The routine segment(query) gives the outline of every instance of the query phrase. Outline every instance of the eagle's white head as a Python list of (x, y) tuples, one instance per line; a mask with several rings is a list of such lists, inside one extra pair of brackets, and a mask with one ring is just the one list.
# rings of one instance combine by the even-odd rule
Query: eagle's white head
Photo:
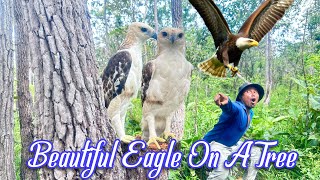
[(248, 49), (255, 46), (258, 46), (259, 43), (256, 40), (248, 38), (241, 37), (236, 40), (236, 45), (239, 49), (243, 51), (243, 50)]
[(159, 32), (157, 42), (158, 40), (158, 52), (161, 51), (166, 48), (175, 49), (177, 49), (184, 52), (185, 50), (185, 35), (183, 31), (183, 30), (176, 28), (164, 28)]

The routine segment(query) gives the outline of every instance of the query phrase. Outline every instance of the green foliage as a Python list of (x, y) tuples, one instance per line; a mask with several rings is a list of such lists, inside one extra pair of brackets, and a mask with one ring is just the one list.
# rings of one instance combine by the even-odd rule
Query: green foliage
[[(272, 166), (268, 169), (260, 169), (258, 175), (258, 179), (319, 179), (320, 145), (319, 121), (320, 117), (319, 105), (320, 100), (319, 95), (319, 58), (320, 54), (310, 54), (306, 60), (306, 68), (313, 68), (312, 74), (308, 72), (308, 87), (310, 94), (310, 108), (307, 115), (307, 109), (306, 97), (307, 87), (301, 75), (296, 78), (288, 76), (283, 77), (282, 82), (293, 83), (289, 86), (284, 83), (278, 84), (273, 90), (269, 106), (264, 106), (261, 101), (254, 110), (255, 113), (251, 127), (246, 134), (246, 139), (263, 140), (278, 140), (278, 145), (271, 150), (276, 151), (295, 151), (299, 153), (299, 159), (295, 168), (291, 169), (277, 169)], [(236, 78), (213, 78), (202, 74), (195, 70), (192, 77), (192, 82), (189, 94), (186, 100), (186, 117), (184, 131), (184, 138), (181, 142), (181, 150), (183, 157), (181, 167), (175, 170), (170, 170), (170, 175), (169, 179), (206, 179), (208, 171), (205, 167), (194, 169), (190, 168), (187, 163), (187, 157), (190, 148), (194, 142), (201, 139), (216, 123), (221, 112), (220, 108), (216, 106), (213, 100), (214, 95), (219, 92), (227, 94), (230, 98), (234, 100), (237, 93), (237, 88), (243, 83)], [(129, 119), (141, 119), (141, 105), (139, 100), (133, 100), (134, 107), (130, 112)], [(187, 51), (187, 57), (193, 64), (197, 64), (198, 58), (202, 59), (206, 54), (201, 55), (202, 52), (193, 45), (197, 51), (192, 53)], [(235, 179), (243, 175), (244, 171), (241, 167), (237, 166), (232, 170), (230, 179)], [(259, 76), (254, 76), (252, 82), (259, 82)], [(308, 115), (310, 124), (305, 123)], [(193, 39), (191, 32), (189, 38)], [(213, 43), (209, 41), (205, 43)]]
[(21, 151), (22, 147), (21, 144), (20, 131), (20, 127), (18, 111), (14, 111), (14, 150), (15, 155), (14, 160), (16, 171), (16, 180), (20, 180), (20, 175), (21, 157)]
[(316, 32), (318, 33), (315, 33), (315, 38), (314, 39), (318, 41), (320, 41), (320, 32)]
[(137, 98), (136, 98), (132, 100), (132, 107), (128, 110), (127, 114), (125, 127), (126, 131), (127, 134), (132, 135), (142, 134), (140, 125), (142, 117), (142, 110), (141, 99)]
[[(285, 98), (288, 91), (286, 87), (280, 86), (274, 92), (269, 106), (265, 106), (261, 103), (254, 109), (255, 113), (252, 125), (246, 135), (247, 139), (276, 140), (280, 141), (278, 146), (272, 149), (275, 151), (297, 151), (300, 156), (296, 167), (290, 170), (286, 169), (279, 170), (272, 167), (267, 170), (259, 170), (258, 179), (319, 179), (319, 170), (314, 168), (319, 167), (319, 145), (317, 142), (319, 139), (317, 124), (314, 122), (310, 130), (305, 128), (305, 110), (306, 106), (304, 102), (304, 98), (298, 90), (293, 92), (295, 100)], [(206, 92), (197, 90), (198, 102), (189, 102), (187, 108), (187, 115), (185, 127), (185, 140), (182, 141), (182, 150), (183, 154), (189, 154), (189, 149), (193, 142), (202, 138), (206, 132), (210, 130), (216, 122), (221, 111), (213, 104), (212, 99), (215, 92), (206, 96)], [(191, 169), (182, 163), (181, 167), (172, 174), (176, 179), (205, 179), (206, 169), (202, 168), (195, 170)], [(234, 168), (232, 177), (239, 177), (243, 172), (242, 168)], [(206, 80), (197, 79), (194, 77), (200, 85), (210, 83)], [(190, 96), (195, 96), (195, 89), (191, 89), (188, 99), (193, 99)], [(221, 88), (221, 84), (214, 87), (218, 89)], [(212, 84), (217, 80), (211, 80)], [(186, 157), (182, 160), (185, 161)], [(319, 119), (319, 115), (316, 117)]]

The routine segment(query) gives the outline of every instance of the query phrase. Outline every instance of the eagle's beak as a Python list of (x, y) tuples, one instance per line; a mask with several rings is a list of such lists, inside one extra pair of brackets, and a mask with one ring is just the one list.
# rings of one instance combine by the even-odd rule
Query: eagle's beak
[(175, 40), (175, 36), (173, 34), (170, 38), (170, 42), (173, 44)]
[(152, 38), (156, 40), (157, 40), (157, 34), (154, 32), (151, 37)]
[(251, 43), (250, 41), (250, 45), (251, 47), (258, 46), (260, 44), (256, 41), (254, 39)]

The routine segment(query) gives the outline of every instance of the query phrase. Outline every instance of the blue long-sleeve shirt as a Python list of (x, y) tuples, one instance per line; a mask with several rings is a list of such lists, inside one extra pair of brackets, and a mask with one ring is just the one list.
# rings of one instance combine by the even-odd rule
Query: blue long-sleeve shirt
[(207, 133), (204, 137), (203, 139), (209, 143), (213, 141), (218, 142), (224, 145), (229, 147), (235, 145), (244, 134), (248, 128), (252, 120), (253, 115), (253, 111), (251, 109), (250, 112), (250, 121), (248, 125), (248, 116), (246, 112), (246, 108), (244, 104), (241, 102), (237, 101), (233, 102), (229, 99), (228, 103), (225, 105), (221, 105), (220, 108), (222, 109), (222, 113), (219, 118), (219, 120), (217, 124), (215, 124), (214, 128)]

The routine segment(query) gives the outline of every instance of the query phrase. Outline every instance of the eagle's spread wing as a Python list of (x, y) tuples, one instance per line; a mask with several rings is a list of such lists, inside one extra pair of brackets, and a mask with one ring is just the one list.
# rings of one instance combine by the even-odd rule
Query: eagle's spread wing
[(147, 63), (144, 67), (142, 73), (142, 85), (141, 89), (142, 89), (141, 97), (142, 101), (142, 107), (143, 105), (143, 104), (146, 98), (146, 93), (149, 87), (149, 83), (152, 77), (154, 70), (154, 65), (153, 61), (151, 61)]
[(107, 67), (104, 70), (102, 77), (104, 93), (105, 101), (105, 106), (108, 107), (112, 99), (118, 95), (123, 91), (132, 62), (131, 54), (127, 51), (121, 51), (117, 53), (109, 60)]
[(268, 32), (272, 29), (276, 22), (282, 18), (285, 12), (292, 4), (294, 0), (265, 0), (259, 7), (255, 12), (250, 15), (250, 16), (239, 30), (239, 34), (242, 34), (259, 42)]
[(198, 12), (201, 16), (205, 23), (207, 27), (211, 33), (215, 43), (215, 47), (217, 48), (223, 42), (227, 40), (228, 36), (228, 34), (231, 34), (231, 32), (226, 21), (218, 8), (212, 0), (189, 0), (189, 1)]

